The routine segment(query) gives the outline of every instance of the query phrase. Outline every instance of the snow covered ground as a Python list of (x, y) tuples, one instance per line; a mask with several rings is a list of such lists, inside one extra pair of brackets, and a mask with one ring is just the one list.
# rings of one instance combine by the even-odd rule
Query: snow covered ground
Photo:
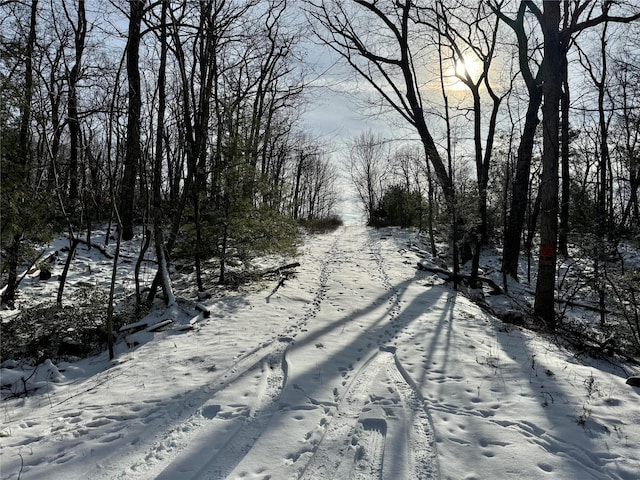
[[(76, 362), (41, 365), (29, 382), (41, 388), (29, 397), (3, 400), (0, 433), (0, 477), (5, 480), (54, 479), (375, 479), (639, 479), (640, 471), (640, 388), (625, 385), (626, 376), (635, 372), (570, 354), (549, 340), (493, 318), (431, 274), (415, 269), (423, 254), (412, 245), (410, 234), (396, 230), (375, 230), (351, 223), (331, 234), (308, 237), (296, 275), (275, 291), (276, 282), (257, 292), (202, 301), (212, 314), (207, 318), (184, 301), (165, 312), (153, 312), (146, 320), (149, 325), (170, 318), (174, 323), (166, 330), (154, 333), (142, 330), (116, 346), (116, 358), (110, 362), (105, 354)], [(2, 368), (3, 385), (29, 372)], [(196, 329), (181, 328), (192, 320)]]

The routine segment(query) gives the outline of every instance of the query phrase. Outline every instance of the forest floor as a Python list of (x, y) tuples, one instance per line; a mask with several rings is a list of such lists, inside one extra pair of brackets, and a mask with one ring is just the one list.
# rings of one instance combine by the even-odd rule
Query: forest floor
[[(555, 338), (502, 322), (432, 273), (416, 269), (417, 261), (429, 261), (417, 235), (396, 229), (370, 229), (352, 222), (329, 234), (307, 236), (295, 275), (280, 283), (275, 279), (241, 292), (197, 300), (192, 282), (176, 281), (179, 302), (167, 309), (155, 308), (134, 326), (125, 327), (111, 362), (105, 352), (82, 359), (48, 360), (35, 367), (8, 360), (3, 361), (0, 439), (0, 477), (5, 480), (54, 478), (75, 479), (446, 479), (547, 478), (570, 479), (637, 479), (640, 468), (640, 388), (624, 384), (628, 376), (639, 374), (638, 368), (618, 362), (593, 359), (564, 348)], [(107, 286), (111, 275), (110, 260), (81, 244), (69, 278), (68, 298)], [(131, 271), (138, 243), (124, 244), (122, 274), (117, 293), (120, 297), (132, 293)], [(31, 275), (24, 279), (20, 296), (53, 295), (58, 283)], [(2, 314), (3, 329), (18, 317), (19, 311), (4, 310)], [(505, 298), (493, 301), (510, 309)], [(153, 271), (150, 264), (142, 273), (148, 277)]]

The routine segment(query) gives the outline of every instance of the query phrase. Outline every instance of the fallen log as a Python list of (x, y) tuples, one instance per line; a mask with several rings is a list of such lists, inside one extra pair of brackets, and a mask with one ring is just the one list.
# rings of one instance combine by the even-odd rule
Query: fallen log
[(292, 269), (300, 266), (300, 262), (294, 262), (289, 264), (279, 267), (275, 269), (269, 270), (263, 273), (263, 277), (268, 275), (279, 274), (280, 276), (276, 285), (269, 295), (267, 297), (267, 303), (270, 299), (276, 292), (294, 272), (290, 271)]
[(211, 312), (210, 308), (205, 305), (201, 303), (196, 303), (195, 308), (198, 311), (202, 313), (203, 318), (210, 318), (211, 314)]
[(292, 269), (300, 266), (300, 262), (294, 262), (276, 268), (274, 269), (267, 270), (262, 273), (262, 276), (265, 276), (273, 274), (281, 274), (287, 270), (291, 270)]
[(83, 239), (79, 238), (77, 240), (78, 242), (83, 244), (90, 248), (95, 248), (99, 251), (108, 259), (112, 259), (115, 258), (111, 254), (107, 252), (105, 248), (96, 243), (90, 243)]
[(198, 328), (198, 323), (201, 319), (201, 318), (200, 314), (190, 320), (187, 324), (180, 325), (176, 327), (176, 330), (180, 331), (193, 330), (197, 328)]
[[(612, 314), (617, 313), (613, 311), (608, 309), (603, 309), (598, 306), (594, 304), (589, 304), (582, 302), (575, 301), (568, 299), (564, 299), (556, 297), (553, 302), (563, 304), (572, 307), (584, 308), (584, 309), (600, 313)], [(535, 291), (528, 289), (524, 291), (531, 296), (535, 296)]]
[[(455, 280), (459, 282), (463, 281), (467, 283), (471, 282), (472, 278), (470, 275), (462, 274), (455, 274), (449, 270), (434, 266), (430, 266), (420, 261), (416, 263), (419, 270), (425, 271), (445, 276), (444, 280), (448, 282), (452, 282)], [(489, 285), (492, 289), (489, 295), (498, 295), (504, 293), (502, 288), (493, 280), (487, 277), (479, 276), (474, 280)]]
[[(34, 267), (38, 260), (44, 255), (45, 251), (44, 249), (40, 254), (31, 261), (28, 267), (17, 282), (15, 288), (18, 288), (19, 285), (26, 276), (28, 274), (32, 274), (38, 269)], [(48, 256), (42, 263), (52, 263), (57, 256), (57, 250)]]
[(166, 319), (157, 323), (146, 328), (145, 330), (149, 332), (158, 332), (163, 330), (174, 322), (170, 319)]
[(165, 319), (155, 322), (157, 323), (151, 323), (147, 320), (143, 320), (130, 324), (123, 325), (118, 331), (121, 333), (129, 335), (143, 331), (152, 332), (156, 332), (161, 330), (165, 327), (173, 323), (173, 319)]

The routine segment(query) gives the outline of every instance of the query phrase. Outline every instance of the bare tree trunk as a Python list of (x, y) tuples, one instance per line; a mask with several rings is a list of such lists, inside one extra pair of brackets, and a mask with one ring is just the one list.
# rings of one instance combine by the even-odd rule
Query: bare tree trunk
[(606, 248), (607, 234), (612, 230), (612, 216), (607, 213), (607, 172), (610, 165), (608, 132), (609, 122), (606, 116), (604, 101), (605, 102), (607, 75), (607, 31), (608, 23), (605, 21), (600, 39), (601, 71), (600, 79), (595, 79), (595, 73), (591, 71), (590, 73), (598, 90), (598, 113), (600, 136), (600, 157), (599, 162), (600, 182), (600, 188), (598, 192), (598, 237), (594, 273), (596, 279), (599, 301), (599, 305), (601, 309), (601, 327), (605, 326), (606, 319), (605, 298), (606, 300), (605, 284), (600, 275), (598, 270), (604, 270), (603, 274), (606, 279)]
[(609, 164), (609, 144), (608, 131), (609, 123), (606, 117), (604, 101), (606, 93), (607, 67), (606, 41), (607, 23), (605, 22), (601, 38), (601, 75), (600, 79), (593, 78), (595, 84), (598, 89), (598, 114), (600, 138), (600, 144), (599, 173), (600, 173), (598, 197), (598, 232), (603, 242), (608, 230), (610, 226), (610, 220), (607, 209), (607, 176)]
[[(514, 135), (514, 124), (512, 119), (510, 135), (509, 136), (509, 145), (504, 167), (504, 180), (502, 196), (502, 222), (503, 232), (507, 231), (508, 208), (509, 200), (509, 196), (510, 180), (512, 175), (511, 171), (512, 165), (511, 166), (512, 158), (512, 146)], [(508, 293), (508, 288), (507, 271), (503, 267), (502, 272), (502, 282), (504, 291)]]
[(504, 242), (503, 263), (503, 269), (512, 277), (517, 280), (520, 251), (520, 240), (525, 222), (527, 205), (529, 201), (529, 184), (531, 164), (536, 130), (539, 123), (538, 111), (542, 102), (542, 94), (536, 90), (529, 100), (524, 126), (517, 153), (515, 171), (515, 176), (512, 187), (511, 202)]
[(550, 330), (554, 330), (556, 325), (555, 310), (555, 286), (558, 228), (558, 186), (559, 134), (559, 110), (562, 93), (562, 73), (566, 59), (565, 47), (562, 43), (559, 30), (560, 20), (560, 3), (555, 0), (544, 0), (541, 18), (541, 25), (544, 37), (543, 92), (544, 99), (543, 110), (543, 166), (540, 189), (541, 204), (540, 221), (540, 248), (534, 310)]
[(59, 279), (59, 285), (57, 294), (57, 298), (56, 302), (58, 307), (62, 308), (62, 301), (64, 289), (69, 268), (75, 254), (77, 247), (80, 242), (79, 238), (74, 236), (71, 241), (71, 243), (62, 273)]
[[(201, 213), (199, 193), (201, 189), (197, 187), (194, 190), (193, 201), (194, 219), (196, 238), (194, 249), (194, 259), (196, 275), (196, 283), (198, 292), (204, 292), (204, 287), (202, 279), (202, 257), (203, 245), (202, 228)], [(202, 183), (196, 180), (195, 185), (199, 185)]]
[(18, 281), (17, 280), (17, 272), (22, 234), (15, 234), (7, 251), (7, 258), (6, 263), (8, 274), (6, 288), (2, 295), (2, 304), (6, 304), (12, 307), (14, 306), (15, 296)]
[(640, 222), (640, 209), (638, 199), (638, 192), (640, 189), (640, 177), (638, 173), (640, 169), (636, 164), (638, 162), (635, 158), (630, 158), (629, 179), (630, 196), (626, 206), (625, 206), (620, 223), (621, 228), (629, 228), (629, 226), (637, 226)]
[(529, 206), (529, 216), (527, 224), (527, 229), (526, 236), (524, 240), (524, 248), (527, 254), (527, 282), (531, 284), (531, 256), (533, 241), (535, 235), (536, 227), (540, 211), (541, 200), (540, 199), (540, 192), (538, 192), (533, 202)]
[(139, 252), (134, 269), (134, 279), (136, 295), (136, 308), (139, 308), (142, 303), (141, 291), (140, 284), (140, 272), (142, 264), (144, 261), (144, 257), (149, 247), (151, 239), (151, 231), (145, 228), (142, 245)]
[(222, 237), (221, 242), (219, 267), (220, 269), (218, 282), (220, 285), (224, 285), (226, 281), (227, 256), (228, 240), (228, 234), (229, 230), (227, 221), (223, 221), (223, 226)]
[(122, 227), (117, 210), (115, 215), (118, 219), (117, 237), (116, 248), (113, 260), (112, 274), (109, 292), (106, 323), (107, 325), (107, 337), (109, 356), (110, 360), (114, 358), (114, 349), (113, 336), (114, 332), (113, 327), (114, 300), (115, 288), (117, 277), (117, 270), (120, 252), (120, 249), (122, 237)]
[(306, 160), (311, 154), (306, 154), (301, 150), (299, 153), (299, 157), (296, 163), (296, 170), (294, 182), (293, 199), (293, 210), (292, 215), (294, 220), (299, 218), (301, 202), (300, 196), (301, 188), (301, 184), (302, 174), (304, 170)]
[(141, 113), (142, 100), (141, 95), (141, 83), (139, 65), (139, 51), (141, 39), (141, 24), (144, 13), (146, 0), (129, 0), (130, 13), (127, 47), (126, 45), (128, 87), (127, 134), (125, 160), (119, 206), (123, 241), (127, 241), (133, 238), (134, 215), (135, 209), (135, 190), (138, 165), (141, 161), (142, 153), (140, 141)]
[(432, 256), (436, 257), (437, 251), (435, 242), (434, 227), (434, 197), (435, 199), (434, 190), (434, 184), (431, 172), (430, 162), (426, 162), (428, 193), (427, 225)]
[(168, 47), (167, 42), (167, 16), (168, 0), (162, 0), (160, 34), (161, 48), (158, 78), (158, 108), (153, 179), (153, 195), (152, 206), (155, 250), (158, 263), (158, 271), (160, 275), (165, 304), (170, 305), (176, 302), (169, 275), (167, 253), (165, 247), (165, 243), (163, 226), (162, 201), (161, 189), (162, 179), (163, 144), (164, 132), (164, 119), (166, 108), (166, 63)]
[(523, 230), (529, 198), (529, 185), (531, 164), (536, 131), (539, 124), (538, 112), (542, 103), (542, 92), (540, 88), (540, 69), (534, 77), (529, 64), (529, 49), (527, 33), (525, 29), (525, 15), (527, 8), (527, 2), (523, 1), (520, 5), (515, 19), (509, 18), (500, 11), (500, 4), (495, 4), (491, 7), (494, 11), (515, 33), (518, 45), (518, 60), (520, 71), (528, 91), (529, 99), (525, 116), (525, 120), (516, 157), (515, 176), (512, 186), (511, 203), (505, 232), (502, 270), (517, 281), (520, 253), (521, 237)]
[[(438, 39), (438, 50), (440, 86), (442, 95), (444, 102), (444, 108), (447, 144), (447, 174), (453, 186), (454, 175), (453, 168), (452, 133), (449, 109), (449, 102), (444, 82), (444, 76), (442, 50), (441, 36), (439, 34)], [(447, 204), (450, 212), (451, 228), (452, 230), (450, 240), (452, 252), (453, 276), (453, 280), (454, 290), (457, 290), (459, 279), (459, 252), (457, 240), (458, 240), (458, 219), (457, 208), (455, 200), (455, 187), (453, 190), (453, 201)]]
[(31, 5), (29, 35), (24, 53), (25, 63), (25, 74), (24, 95), (21, 112), (19, 136), (19, 147), (18, 160), (23, 166), (27, 166), (29, 155), (29, 135), (31, 116), (33, 93), (33, 53), (36, 43), (36, 33), (38, 0), (32, 0)]
[(559, 243), (558, 248), (560, 252), (564, 257), (568, 257), (568, 242), (569, 222), (570, 200), (570, 181), (569, 154), (570, 132), (569, 117), (570, 95), (568, 76), (568, 66), (566, 61), (564, 67), (562, 74), (563, 90), (561, 100), (561, 175), (562, 181), (560, 211), (559, 238)]
[[(77, 22), (74, 28), (75, 62), (69, 74), (69, 90), (68, 113), (68, 120), (70, 139), (69, 172), (69, 199), (72, 201), (78, 198), (78, 165), (81, 141), (79, 117), (78, 112), (78, 100), (77, 89), (80, 78), (87, 25), (85, 13), (85, 4), (84, 0), (78, 0)], [(70, 16), (67, 11), (70, 23), (72, 23)]]

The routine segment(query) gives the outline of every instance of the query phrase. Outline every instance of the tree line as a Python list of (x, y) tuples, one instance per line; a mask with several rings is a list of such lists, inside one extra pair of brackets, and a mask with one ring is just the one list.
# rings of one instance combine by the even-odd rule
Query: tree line
[[(189, 256), (194, 262), (198, 289), (204, 290), (203, 262), (213, 256), (219, 260), (219, 283), (225, 283), (229, 265), (247, 260), (251, 255), (290, 248), (295, 240), (298, 220), (321, 219), (335, 214), (337, 173), (324, 145), (302, 126), (301, 113), (306, 103), (307, 70), (303, 60), (304, 29), (292, 19), (292, 5), (286, 0), (246, 0), (160, 1), (19, 0), (0, 2), (2, 50), (0, 54), (2, 153), (2, 197), (3, 303), (14, 303), (19, 268), (25, 261), (32, 242), (48, 240), (55, 232), (67, 231), (70, 241), (69, 261), (81, 240), (91, 247), (94, 224), (109, 221), (117, 233), (117, 241), (132, 239), (137, 228), (143, 227), (142, 255), (153, 244), (160, 267), (147, 298), (152, 300), (160, 288), (167, 303), (174, 300), (167, 264), (176, 255)], [(64, 286), (64, 272), (60, 284), (59, 304)]]
[(368, 87), (371, 106), (392, 111), (416, 138), (419, 149), (391, 148), (389, 140), (369, 132), (352, 139), (349, 156), (350, 173), (370, 223), (391, 222), (424, 226), (429, 230), (434, 253), (433, 226), (434, 213), (448, 223), (453, 279), (459, 278), (459, 264), (470, 261), (470, 285), (477, 288), (482, 248), (496, 240), (503, 249), (503, 288), (508, 288), (510, 278), (517, 280), (522, 274), (520, 252), (529, 252), (527, 275), (530, 279), (532, 248), (538, 250), (534, 314), (545, 327), (554, 330), (560, 312), (555, 305), (567, 271), (558, 271), (558, 265), (570, 258), (568, 234), (578, 235), (594, 271), (591, 282), (600, 302), (604, 326), (605, 297), (614, 297), (624, 311), (639, 343), (638, 309), (627, 305), (637, 304), (634, 292), (639, 280), (626, 274), (624, 265), (612, 268), (609, 259), (616, 256), (621, 239), (638, 237), (638, 189), (639, 153), (638, 146), (638, 33), (639, 6), (631, 1), (573, 0), (569, 1), (495, 0), (486, 1), (438, 0), (431, 2), (332, 1), (306, 1), (315, 32), (326, 47), (335, 51)]
[(295, 3), (285, 0), (112, 0), (103, 2), (84, 0), (11, 0), (0, 2), (2, 170), (3, 303), (12, 303), (26, 247), (61, 230), (68, 231), (71, 251), (81, 241), (91, 244), (92, 226), (107, 219), (117, 227), (117, 241), (132, 239), (137, 227), (143, 226), (143, 250), (153, 244), (160, 267), (147, 299), (161, 290), (167, 303), (173, 300), (167, 262), (177, 255), (188, 255), (194, 263), (198, 289), (204, 290), (203, 261), (216, 257), (220, 282), (225, 282), (228, 266), (258, 252), (290, 245), (299, 220), (328, 217), (335, 213), (337, 168), (323, 144), (301, 126), (311, 76), (304, 55), (310, 37), (336, 54), (363, 83), (363, 91), (374, 110), (391, 113), (415, 141), (391, 142), (368, 131), (353, 139), (344, 162), (371, 224), (388, 221), (425, 228), (435, 254), (435, 231), (445, 231), (450, 245), (448, 262), (458, 280), (461, 263), (470, 262), (470, 286), (479, 286), (481, 250), (494, 240), (502, 246), (504, 285), (522, 276), (520, 252), (537, 261), (534, 314), (551, 330), (557, 325), (556, 295), (563, 285), (558, 262), (569, 257), (570, 234), (588, 235), (594, 283), (604, 313), (607, 294), (617, 296), (625, 306), (631, 292), (597, 279), (612, 274), (609, 261), (623, 238), (638, 235), (640, 174), (639, 131), (638, 5), (630, 0), (440, 0), (428, 1), (305, 0)]

